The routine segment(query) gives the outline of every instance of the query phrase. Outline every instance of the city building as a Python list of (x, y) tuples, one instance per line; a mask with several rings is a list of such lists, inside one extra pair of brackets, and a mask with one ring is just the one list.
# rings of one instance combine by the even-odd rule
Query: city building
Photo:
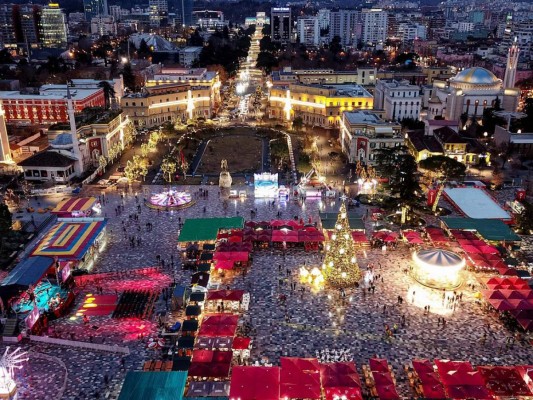
[(193, 22), (193, 0), (175, 0), (176, 9), (175, 10), (176, 18), (181, 25), (185, 26), (192, 26)]
[(149, 0), (149, 19), (151, 27), (160, 27), (162, 20), (168, 17), (168, 4), (167, 0)]
[(381, 79), (377, 81), (374, 94), (374, 108), (385, 110), (385, 119), (400, 121), (405, 118), (419, 119), (422, 102), (422, 97), (420, 93), (420, 87), (416, 85), (411, 85), (408, 81), (386, 80)]
[(66, 16), (62, 9), (60, 9), (58, 4), (50, 3), (49, 5), (42, 8), (39, 24), (39, 31), (41, 42), (44, 47), (64, 47), (67, 43), (67, 33)]
[(407, 131), (405, 143), (409, 151), (418, 162), (432, 156), (443, 155), (454, 159), (467, 165), (476, 165), (483, 163), (490, 166), (490, 154), (484, 145), (483, 145), (476, 139), (462, 136), (450, 126), (444, 126), (433, 130), (431, 134), (427, 134), (423, 131)]
[(430, 100), (428, 112), (428, 118), (442, 117), (447, 120), (458, 121), (463, 113), (471, 117), (481, 118), (484, 109), (488, 107), (493, 107), (498, 99), (502, 108), (507, 111), (516, 111), (520, 95), (520, 90), (513, 88), (504, 89), (502, 86), (502, 80), (498, 79), (493, 73), (483, 68), (477, 67), (473, 67), (462, 71), (446, 82), (440, 81), (435, 81), (434, 84), (433, 96)]
[(317, 17), (299, 17), (297, 20), (297, 36), (299, 43), (308, 46), (318, 46), (320, 42), (320, 33), (319, 22)]
[(209, 71), (205, 68), (176, 68), (160, 66), (155, 69), (154, 74), (146, 80), (146, 87), (152, 87), (161, 85), (165, 85), (181, 83), (185, 83), (194, 86), (200, 86), (209, 88), (210, 98), (216, 108), (220, 102), (220, 88), (221, 84), (218, 72), (214, 71)]
[(388, 26), (388, 15), (387, 11), (380, 9), (362, 9), (362, 42), (365, 44), (374, 45), (383, 44), (387, 38)]
[[(18, 91), (0, 91), (0, 101), (2, 102), (6, 117), (8, 123), (49, 125), (59, 122), (63, 122), (68, 120), (67, 106), (67, 92), (66, 85), (62, 87), (55, 85), (41, 87), (38, 94), (23, 94)], [(73, 104), (76, 112), (81, 112), (84, 108), (91, 107), (105, 107), (105, 102), (103, 89), (80, 89), (74, 88), (71, 92)]]
[[(76, 125), (76, 134), (80, 142), (85, 144), (85, 153), (82, 158), (84, 159), (84, 170), (89, 166), (98, 167), (98, 160), (101, 155), (109, 158), (110, 150), (113, 146), (119, 146), (122, 150), (124, 147), (124, 142), (125, 130), (134, 128), (131, 121), (121, 110), (109, 110), (101, 113), (96, 113), (84, 111), (75, 115)], [(72, 138), (69, 123), (60, 123), (50, 126), (47, 132), (47, 136), (52, 147), (57, 148), (70, 149), (72, 146)]]
[(369, 110), (373, 108), (373, 98), (369, 92), (362, 87), (356, 84), (332, 85), (308, 85), (297, 83), (287, 85), (271, 86), (269, 96), (269, 118), (287, 122), (291, 121), (296, 117), (301, 117), (305, 125), (322, 127), (328, 129), (339, 127), (343, 111), (364, 110)]
[(499, 126), (496, 126), (493, 138), (496, 146), (506, 145), (510, 146), (511, 150), (514, 154), (517, 154), (530, 157), (533, 156), (533, 133), (513, 133), (509, 131), (509, 130)]
[(337, 71), (330, 69), (308, 69), (302, 70), (289, 67), (285, 67), (281, 70), (271, 72), (271, 82), (275, 85), (280, 85), (293, 83), (314, 84), (341, 84), (354, 83), (358, 85), (374, 85), (378, 71), (372, 67), (362, 67), (355, 71)]
[(174, 122), (180, 121), (184, 123), (199, 118), (210, 119), (214, 109), (214, 102), (211, 95), (211, 90), (209, 86), (195, 86), (185, 83), (170, 83), (145, 88), (142, 93), (135, 93), (123, 96), (121, 100), (121, 108), (124, 112), (133, 122), (136, 127), (153, 127), (167, 121)]
[(0, 4), (0, 41), (2, 47), (15, 48), (19, 45), (24, 48), (36, 46), (39, 42), (39, 29), (38, 22), (40, 18), (42, 6), (31, 4)]
[(203, 10), (201, 11), (193, 11), (193, 25), (203, 29), (210, 29), (219, 28), (225, 26), (229, 22), (224, 20), (224, 15), (222, 11), (208, 10)]
[(425, 40), (427, 35), (427, 30), (426, 26), (422, 24), (410, 23), (399, 23), (397, 29), (397, 37), (403, 42), (410, 42), (418, 39)]
[(337, 35), (341, 40), (342, 45), (349, 46), (355, 46), (360, 37), (360, 12), (356, 10), (339, 10), (330, 12), (329, 33), (329, 39), (331, 40)]
[(179, 49), (179, 62), (181, 66), (187, 67), (191, 67), (199, 58), (201, 52), (203, 48), (199, 46), (187, 46)]
[(285, 44), (292, 41), (292, 30), (291, 9), (284, 7), (277, 7), (271, 9), (271, 37), (272, 41), (280, 42)]
[(360, 162), (366, 164), (373, 164), (375, 161), (375, 154), (373, 150), (390, 147), (397, 147), (403, 145), (404, 141), (401, 131), (401, 125), (396, 123), (390, 123), (384, 121), (371, 111), (344, 111), (342, 118), (342, 122), (340, 130), (341, 146), (343, 152), (348, 158), (348, 163), (353, 163)]
[(85, 17), (86, 21), (91, 21), (94, 17), (101, 16), (107, 16), (109, 11), (108, 7), (107, 0), (83, 0), (84, 9)]
[(117, 34), (117, 25), (115, 21), (113, 16), (97, 16), (92, 18), (91, 23), (91, 34), (100, 36), (107, 35), (113, 36)]
[(325, 30), (329, 28), (330, 24), (330, 15), (331, 11), (329, 9), (323, 8), (318, 11), (317, 16), (317, 17), (319, 21), (319, 27), (321, 30)]

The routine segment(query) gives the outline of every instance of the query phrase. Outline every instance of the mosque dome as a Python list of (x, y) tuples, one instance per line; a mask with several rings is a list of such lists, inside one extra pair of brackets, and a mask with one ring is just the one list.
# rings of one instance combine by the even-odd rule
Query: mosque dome
[(478, 67), (472, 67), (474, 68), (469, 68), (462, 71), (454, 77), (450, 79), (450, 83), (452, 86), (466, 88), (493, 88), (501, 86), (501, 80), (495, 76), (492, 72), (484, 68)]

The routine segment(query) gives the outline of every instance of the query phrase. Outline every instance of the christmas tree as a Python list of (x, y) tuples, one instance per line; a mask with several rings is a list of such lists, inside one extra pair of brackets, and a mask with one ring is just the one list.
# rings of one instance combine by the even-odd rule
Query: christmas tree
[(340, 288), (353, 287), (360, 280), (361, 276), (356, 257), (355, 244), (352, 237), (345, 205), (344, 200), (340, 208), (336, 224), (332, 233), (331, 232), (330, 240), (326, 246), (326, 253), (322, 267), (322, 271), (327, 285), (333, 287)]

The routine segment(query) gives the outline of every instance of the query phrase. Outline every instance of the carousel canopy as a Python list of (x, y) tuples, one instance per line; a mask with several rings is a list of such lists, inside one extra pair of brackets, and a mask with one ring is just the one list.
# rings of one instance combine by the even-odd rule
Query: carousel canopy
[(160, 371), (156, 372), (138, 371), (131, 371), (127, 373), (122, 389), (120, 393), (119, 400), (181, 400), (183, 396), (187, 375), (187, 371), (171, 371), (167, 372)]
[(510, 227), (500, 220), (494, 219), (477, 219), (453, 217), (444, 217), (440, 219), (449, 229), (468, 230), (475, 230), (485, 239), (489, 241), (519, 241), (522, 239), (510, 229)]
[(460, 265), (463, 261), (462, 257), (455, 253), (447, 250), (439, 249), (428, 249), (417, 252), (417, 259), (425, 263), (433, 266), (444, 267), (448, 267)]
[(33, 256), (44, 256), (57, 257), (61, 260), (78, 260), (82, 259), (90, 247), (107, 224), (107, 219), (100, 218), (98, 219), (93, 219), (89, 222), (82, 221), (82, 222), (63, 221), (59, 222), (53, 226), (35, 248), (31, 254)]
[(179, 243), (199, 241), (213, 241), (217, 239), (217, 234), (220, 229), (230, 229), (243, 228), (244, 224), (244, 219), (241, 217), (229, 217), (227, 218), (198, 218), (185, 220), (179, 239)]
[(56, 214), (62, 214), (76, 212), (83, 212), (89, 210), (93, 207), (97, 200), (95, 197), (79, 197), (74, 198), (70, 198), (62, 201), (50, 212)]

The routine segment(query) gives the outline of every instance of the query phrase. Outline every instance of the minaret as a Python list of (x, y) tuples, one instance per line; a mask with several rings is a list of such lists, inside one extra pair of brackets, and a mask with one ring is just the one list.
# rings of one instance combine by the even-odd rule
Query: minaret
[(516, 72), (518, 62), (519, 52), (520, 51), (517, 44), (517, 39), (515, 36), (513, 43), (509, 49), (507, 58), (507, 62), (503, 84), (503, 89), (515, 88)]
[(5, 120), (5, 112), (2, 105), (2, 101), (0, 99), (0, 163), (13, 163), (10, 150), (9, 142)]
[(82, 155), (80, 150), (79, 145), (75, 120), (75, 113), (74, 106), (69, 87), (67, 82), (67, 111), (69, 119), (73, 148), (74, 157), (76, 158), (75, 169), (76, 175), (80, 176), (83, 172), (83, 162)]

